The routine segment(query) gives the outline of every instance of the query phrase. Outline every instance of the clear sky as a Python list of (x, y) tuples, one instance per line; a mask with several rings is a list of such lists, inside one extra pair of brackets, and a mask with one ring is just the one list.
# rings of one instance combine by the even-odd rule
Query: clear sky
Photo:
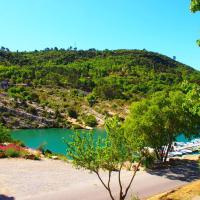
[(102, 49), (145, 49), (161, 53), (171, 57), (176, 56), (178, 60), (200, 70), (200, 48), (195, 44), (196, 39), (200, 38), (200, 13), (192, 14), (189, 10), (189, 6), (190, 0), (0, 0), (0, 46), (8, 47), (11, 50), (28, 50), (43, 49), (47, 47), (60, 47), (67, 48), (71, 46), (81, 49), (87, 49), (91, 48)]

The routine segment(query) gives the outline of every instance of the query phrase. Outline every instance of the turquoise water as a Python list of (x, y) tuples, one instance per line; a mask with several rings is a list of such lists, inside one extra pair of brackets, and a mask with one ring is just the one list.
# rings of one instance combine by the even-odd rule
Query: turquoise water
[[(13, 139), (21, 140), (25, 145), (31, 148), (38, 148), (41, 144), (45, 145), (45, 149), (48, 149), (56, 153), (66, 154), (66, 145), (64, 141), (66, 140), (70, 141), (70, 135), (73, 134), (74, 130), (68, 129), (57, 128), (53, 128), (51, 129), (34, 129), (14, 130), (12, 134)], [(105, 137), (106, 133), (104, 129), (94, 129), (94, 130), (96, 137), (99, 136)], [(181, 142), (185, 142), (189, 141), (183, 135), (179, 135), (181, 136), (177, 137), (177, 141)], [(82, 130), (75, 130), (80, 132), (84, 132)]]
[[(70, 135), (73, 134), (74, 130), (58, 128), (54, 128), (50, 129), (32, 129), (14, 130), (12, 133), (12, 138), (15, 139), (22, 141), (25, 145), (31, 148), (37, 148), (41, 145), (45, 145), (45, 149), (48, 149), (56, 153), (66, 154), (66, 147), (65, 140), (69, 141), (70, 139)], [(105, 130), (101, 129), (94, 129), (95, 135), (97, 136), (101, 136), (105, 137)], [(82, 130), (75, 130), (80, 132), (84, 132)]]
[(186, 138), (185, 138), (183, 134), (182, 134), (176, 138), (176, 141), (179, 142), (189, 142), (190, 140)]

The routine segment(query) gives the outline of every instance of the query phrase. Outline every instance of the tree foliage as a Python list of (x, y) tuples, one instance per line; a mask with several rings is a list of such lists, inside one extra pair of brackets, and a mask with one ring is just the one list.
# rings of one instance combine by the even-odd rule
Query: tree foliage
[(191, 11), (194, 12), (200, 11), (200, 0), (191, 0)]
[(0, 123), (0, 143), (8, 142), (12, 141), (10, 133), (10, 131)]
[[(158, 92), (153, 95), (149, 98), (133, 104), (131, 107), (130, 113), (125, 122), (127, 129), (127, 134), (131, 141), (132, 140), (137, 137), (143, 137), (146, 144), (144, 145), (154, 149), (156, 153), (157, 157), (160, 161), (165, 162), (167, 158), (169, 151), (171, 150), (172, 144), (176, 139), (176, 137), (182, 133), (188, 138), (190, 138), (195, 135), (198, 135), (200, 131), (200, 127), (199, 123), (200, 119), (199, 110), (200, 106), (199, 105), (200, 100), (199, 95), (199, 91), (200, 87), (196, 85), (190, 85), (186, 83), (179, 90)], [(191, 88), (189, 90), (189, 85)], [(184, 87), (187, 85), (187, 88)]]
[[(88, 105), (93, 107), (92, 109), (103, 114), (108, 113), (119, 113), (118, 107), (128, 105), (132, 102), (140, 100), (149, 96), (158, 91), (162, 91), (176, 86), (184, 80), (200, 84), (200, 73), (192, 68), (160, 54), (143, 50), (104, 50), (100, 51), (94, 49), (84, 50), (49, 48), (44, 50), (31, 52), (15, 52), (2, 48), (0, 52), (0, 89), (4, 96), (6, 96), (21, 100), (17, 102), (31, 101), (38, 106), (48, 110), (48, 108), (55, 112), (59, 111), (61, 114), (62, 121), (57, 117), (56, 121), (60, 121), (57, 126), (67, 126), (65, 116), (67, 112), (71, 117), (76, 118), (87, 114), (81, 108)], [(26, 107), (15, 102), (15, 106), (11, 103), (10, 107), (24, 110)], [(13, 128), (15, 123), (8, 124), (8, 120), (4, 120), (5, 125)], [(118, 108), (116, 109), (108, 104), (115, 101)], [(1, 86), (5, 81), (9, 84), (5, 87)], [(51, 116), (48, 113), (44, 112), (45, 117)], [(2, 113), (2, 117), (6, 119), (5, 113)], [(105, 108), (101, 108), (106, 101)], [(71, 107), (75, 112), (70, 112)], [(38, 111), (38, 115), (44, 115)], [(124, 102), (119, 106), (117, 103)], [(20, 123), (18, 126), (20, 129)]]
[(0, 82), (6, 80), (13, 86), (17, 84), (26, 84), (31, 88), (37, 88), (41, 86), (55, 88), (57, 87), (81, 90), (85, 94), (92, 93), (97, 98), (108, 100), (117, 99), (122, 99), (126, 100), (133, 99), (137, 96), (141, 98), (155, 92), (177, 84), (186, 79), (186, 80), (199, 83), (200, 77), (200, 73), (187, 66), (160, 54), (146, 51), (136, 50), (116, 50), (112, 51), (106, 50), (102, 51), (94, 50), (62, 50), (48, 49), (48, 50), (29, 52), (13, 52), (4, 50), (0, 50), (0, 78)]
[[(10, 52), (0, 51), (0, 64), (4, 66), (0, 66), (0, 81), (7, 79), (11, 85), (14, 84), (24, 83), (35, 87), (44, 86), (70, 88), (75, 88), (87, 92), (91, 92), (98, 97), (104, 99), (131, 99), (135, 93), (142, 96), (153, 92), (162, 90), (167, 87), (178, 83), (185, 79), (192, 81), (198, 82), (200, 78), (200, 75), (194, 70), (169, 58), (156, 53), (146, 51), (132, 50), (99, 51), (85, 51), (52, 50), (48, 51), (26, 52)], [(73, 60), (71, 58), (73, 54)]]
[(38, 102), (39, 100), (38, 95), (34, 92), (29, 89), (31, 88), (27, 88), (20, 86), (13, 86), (15, 87), (10, 87), (8, 90), (8, 95), (11, 97), (15, 99), (26, 100)]
[[(124, 134), (124, 129), (121, 122), (115, 117), (107, 120), (105, 127), (106, 127), (107, 134), (106, 138), (101, 137), (95, 138), (94, 132), (88, 133), (76, 133), (71, 136), (71, 142), (67, 142), (67, 152), (68, 156), (72, 159), (73, 164), (78, 168), (83, 168), (89, 170), (97, 175), (99, 179), (108, 192), (112, 200), (115, 200), (110, 184), (113, 172), (118, 173), (118, 179), (120, 191), (119, 192), (119, 199), (124, 200), (126, 197), (133, 180), (144, 156), (143, 148), (139, 145), (140, 143), (131, 140), (131, 146)], [(125, 189), (123, 189), (121, 177), (122, 169), (126, 161), (130, 163), (130, 167), (133, 172), (132, 176), (130, 181)], [(100, 172), (100, 170), (108, 171), (108, 179), (106, 183), (102, 178)]]
[(94, 127), (97, 125), (97, 121), (95, 117), (92, 115), (87, 115), (85, 116), (84, 117), (84, 121), (87, 126)]
[[(191, 3), (190, 8), (192, 12), (195, 12), (200, 11), (200, 0), (191, 0)], [(200, 47), (200, 40), (197, 40), (197, 43)]]

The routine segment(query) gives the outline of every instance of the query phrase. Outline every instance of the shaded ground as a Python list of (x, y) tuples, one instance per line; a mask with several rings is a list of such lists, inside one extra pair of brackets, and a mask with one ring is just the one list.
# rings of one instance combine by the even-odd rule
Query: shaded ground
[(153, 174), (151, 175), (163, 176), (169, 179), (173, 180), (177, 180), (189, 182), (200, 179), (200, 167), (198, 162), (194, 160), (190, 160), (184, 159), (185, 160), (180, 160), (175, 167), (173, 166), (165, 169), (159, 170), (148, 170), (148, 173)]
[(16, 198), (12, 197), (9, 197), (5, 195), (0, 195), (0, 200), (14, 200)]
[[(39, 161), (35, 161), (19, 159), (0, 159), (0, 194), (7, 195), (7, 199), (14, 197), (17, 200), (84, 200), (108, 200), (110, 199), (107, 193), (95, 175), (83, 170), (76, 170), (69, 164), (59, 161), (49, 160)], [(195, 180), (200, 179), (200, 172), (195, 161), (191, 161), (180, 166), (180, 165), (173, 168), (146, 172), (139, 172), (135, 178), (129, 194), (129, 198), (133, 193), (142, 198), (144, 198), (156, 194), (168, 191), (177, 187), (184, 185), (188, 182)], [(114, 173), (112, 182), (111, 183), (115, 196), (118, 194), (119, 189), (117, 183), (117, 173)], [(130, 178), (131, 172), (123, 171), (123, 184), (127, 184)], [(103, 180), (107, 178), (107, 173), (103, 172), (102, 173)]]

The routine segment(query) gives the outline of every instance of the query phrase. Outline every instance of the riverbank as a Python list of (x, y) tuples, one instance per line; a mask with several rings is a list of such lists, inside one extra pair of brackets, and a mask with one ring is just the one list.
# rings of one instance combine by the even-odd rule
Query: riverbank
[[(80, 196), (82, 200), (109, 200), (107, 193), (99, 181), (95, 174), (92, 174), (85, 170), (77, 170), (69, 163), (61, 161), (46, 159), (40, 161), (36, 161), (21, 159), (0, 159), (0, 164), (1, 168), (0, 173), (0, 194), (4, 194), (10, 197), (14, 197), (17, 200), (40, 200), (44, 199), (53, 200), (80, 200)], [(157, 171), (148, 171), (150, 172), (139, 171), (134, 181), (129, 194), (129, 198), (133, 193), (143, 199), (152, 195), (168, 191), (177, 187), (184, 185), (189, 182), (195, 180), (200, 179), (200, 172), (196, 163), (192, 161), (180, 166), (178, 166), (168, 169), (164, 169)], [(112, 185), (115, 195), (118, 193), (117, 174), (114, 173)], [(129, 182), (131, 171), (123, 171), (123, 185)], [(102, 172), (103, 179), (107, 178), (107, 172)]]
[[(36, 149), (40, 146), (42, 145), (45, 149), (48, 149), (55, 153), (59, 153), (65, 155), (66, 155), (66, 149), (67, 147), (65, 143), (65, 140), (69, 141), (70, 140), (70, 136), (75, 132), (73, 131), (79, 132), (81, 133), (86, 131), (88, 132), (89, 130), (80, 129), (78, 130), (59, 128), (52, 128), (50, 129), (29, 129), (13, 130), (12, 133), (12, 137), (13, 139), (22, 141), (25, 145), (31, 148)], [(105, 129), (95, 128), (93, 130), (95, 134), (95, 137), (105, 137), (106, 133)], [(182, 135), (176, 138), (178, 142), (190, 142)]]

